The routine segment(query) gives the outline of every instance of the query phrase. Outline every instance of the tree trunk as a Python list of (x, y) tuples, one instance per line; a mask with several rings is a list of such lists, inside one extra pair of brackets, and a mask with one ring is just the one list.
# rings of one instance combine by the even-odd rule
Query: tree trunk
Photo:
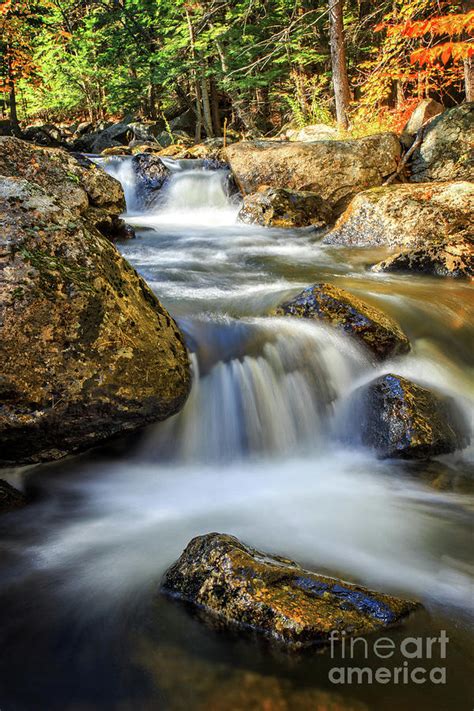
[(346, 56), (344, 39), (343, 16), (343, 0), (329, 0), (330, 42), (331, 49), (332, 71), (334, 92), (335, 98), (337, 123), (343, 128), (347, 130), (349, 124), (348, 117), (348, 111), (351, 98), (347, 70)]
[(204, 125), (206, 133), (208, 138), (212, 138), (214, 135), (211, 110), (208, 87), (208, 83), (207, 78), (204, 72), (202, 72), (201, 77), (201, 85), (202, 101), (203, 109)]
[(22, 134), (18, 119), (17, 110), (15, 83), (13, 72), (12, 62), (10, 54), (8, 56), (8, 70), (9, 92), (9, 115), (11, 127), (13, 135), (21, 138)]
[(474, 57), (469, 57), (464, 60), (464, 74), (465, 94), (467, 102), (474, 102)]
[(219, 97), (214, 77), (210, 77), (211, 108), (212, 118), (214, 130), (214, 134), (217, 136), (221, 136), (221, 120), (219, 108)]

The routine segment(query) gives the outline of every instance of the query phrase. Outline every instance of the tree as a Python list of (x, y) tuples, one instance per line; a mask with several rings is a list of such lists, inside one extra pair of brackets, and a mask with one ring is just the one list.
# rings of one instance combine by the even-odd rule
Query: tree
[(337, 122), (342, 128), (347, 129), (349, 124), (348, 113), (351, 97), (348, 77), (344, 36), (343, 13), (343, 0), (329, 0), (330, 45), (331, 49), (332, 70)]

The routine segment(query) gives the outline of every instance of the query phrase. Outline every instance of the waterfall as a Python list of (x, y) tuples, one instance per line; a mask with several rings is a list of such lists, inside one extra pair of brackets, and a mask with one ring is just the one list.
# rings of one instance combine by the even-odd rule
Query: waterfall
[(162, 161), (171, 172), (163, 187), (156, 194), (156, 200), (150, 209), (144, 215), (141, 211), (137, 178), (130, 155), (121, 157), (94, 158), (94, 161), (122, 184), (126, 200), (127, 212), (130, 216), (140, 214), (140, 224), (153, 225), (219, 225), (223, 226), (235, 224), (239, 208), (239, 199), (230, 196), (228, 187), (230, 171), (226, 169), (209, 169), (205, 160), (175, 160), (163, 157)]
[(188, 340), (198, 344), (192, 356), (194, 383), (190, 397), (182, 412), (166, 422), (154, 427), (140, 450), (140, 457), (162, 460), (166, 457), (178, 461), (230, 461), (248, 455), (278, 456), (320, 450), (326, 445), (335, 403), (350, 388), (350, 384), (368, 364), (365, 355), (346, 338), (320, 327), (287, 319), (260, 319), (237, 321), (230, 319), (215, 321), (200, 319), (181, 324), (188, 333)]

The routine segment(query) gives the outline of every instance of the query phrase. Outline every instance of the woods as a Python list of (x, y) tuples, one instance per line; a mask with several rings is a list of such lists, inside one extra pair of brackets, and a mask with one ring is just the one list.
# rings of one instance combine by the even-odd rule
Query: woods
[(288, 124), (299, 127), (312, 123), (331, 123), (335, 118), (340, 127), (358, 132), (368, 128), (390, 129), (399, 127), (416, 102), (429, 96), (449, 106), (473, 97), (473, 1), (433, 3), (429, 0), (385, 0), (376, 4), (360, 0), (256, 0), (192, 2), (161, 0), (1, 0), (0, 5), (0, 104), (4, 118), (8, 116), (16, 134), (19, 130), (18, 122), (82, 120), (98, 121), (129, 113), (146, 120), (171, 119), (189, 109), (193, 113), (195, 138), (221, 136), (224, 123), (236, 130), (254, 135), (272, 135)]

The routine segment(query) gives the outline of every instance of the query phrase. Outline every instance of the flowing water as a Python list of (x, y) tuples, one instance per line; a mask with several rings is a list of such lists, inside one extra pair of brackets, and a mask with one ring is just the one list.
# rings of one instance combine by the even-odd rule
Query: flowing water
[[(237, 224), (238, 199), (227, 196), (228, 174), (223, 170), (207, 170), (201, 163), (166, 161), (173, 172), (154, 207), (142, 212), (130, 158), (106, 160), (104, 167), (124, 184), (129, 222), (136, 228), (138, 238), (119, 245), (124, 255), (142, 274), (180, 324), (191, 352), (194, 382), (190, 398), (180, 414), (114, 446), (27, 472), (11, 472), (10, 481), (29, 487), (37, 499), (27, 510), (2, 517), (0, 708), (4, 711), (81, 711), (161, 709), (284, 709), (379, 710), (471, 709), (473, 567), (472, 563), (473, 447), (427, 464), (381, 461), (352, 442), (351, 424), (340, 415), (352, 390), (381, 373), (395, 372), (454, 396), (472, 424), (473, 388), (471, 288), (465, 283), (412, 276), (374, 275), (366, 267), (383, 256), (383, 251), (349, 250), (322, 245), (316, 232), (265, 229)], [(215, 530), (234, 534), (254, 546), (294, 558), (309, 568), (421, 600), (426, 608), (403, 627), (385, 633), (398, 645), (406, 635), (426, 638), (448, 631), (447, 659), (419, 660), (419, 666), (446, 666), (447, 684), (419, 683), (336, 685), (329, 680), (330, 668), (341, 663), (360, 667), (403, 666), (401, 654), (387, 661), (360, 650), (352, 661), (332, 660), (330, 650), (292, 655), (252, 637), (212, 629), (185, 607), (156, 595), (161, 575), (193, 536)], [(324, 280), (346, 287), (396, 318), (411, 339), (412, 352), (375, 368), (354, 341), (318, 324), (268, 317), (271, 308), (307, 285)]]

